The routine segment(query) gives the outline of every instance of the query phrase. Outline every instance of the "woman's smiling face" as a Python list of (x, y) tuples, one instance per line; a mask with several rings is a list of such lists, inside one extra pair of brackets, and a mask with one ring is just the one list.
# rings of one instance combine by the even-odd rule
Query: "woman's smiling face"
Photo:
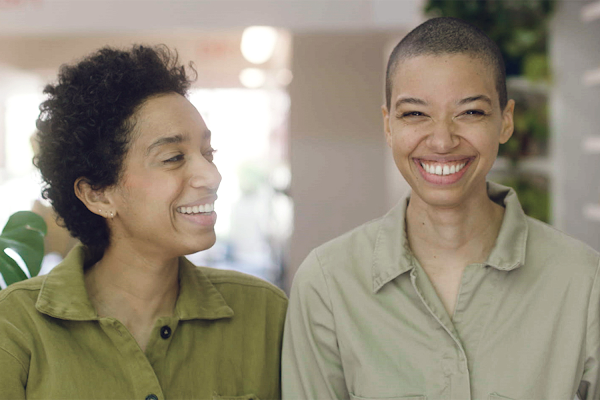
[(430, 205), (447, 208), (460, 206), (475, 196), (479, 196), (486, 191), (485, 179), (496, 158), (499, 144), (507, 141), (512, 134), (514, 101), (510, 100), (505, 109), (501, 110), (493, 74), (490, 67), (483, 61), (463, 54), (457, 55), (417, 56), (401, 62), (397, 67), (393, 82), (391, 110), (383, 108), (385, 133), (388, 144), (392, 149), (396, 165), (413, 190), (413, 195)]
[(134, 128), (132, 134), (132, 142), (123, 164), (123, 172), (119, 183), (107, 193), (113, 202), (117, 217), (109, 220), (111, 235), (111, 246), (123, 244), (150, 256), (155, 253), (158, 258), (174, 257), (203, 250), (212, 246), (215, 241), (214, 225), (216, 221), (214, 206), (221, 177), (213, 161), (214, 150), (211, 146), (211, 135), (198, 111), (186, 98), (178, 94), (166, 94), (147, 99), (133, 116)]

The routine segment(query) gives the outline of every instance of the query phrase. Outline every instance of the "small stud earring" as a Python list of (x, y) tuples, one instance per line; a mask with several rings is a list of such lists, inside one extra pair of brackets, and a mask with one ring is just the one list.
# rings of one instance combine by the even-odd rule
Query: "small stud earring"
[(110, 218), (113, 218), (114, 216), (114, 214), (111, 210), (110, 214)]

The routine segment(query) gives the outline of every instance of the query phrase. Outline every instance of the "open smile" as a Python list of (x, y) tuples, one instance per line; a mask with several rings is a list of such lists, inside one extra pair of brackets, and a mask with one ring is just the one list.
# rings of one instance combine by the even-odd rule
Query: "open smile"
[(449, 161), (438, 161), (419, 159), (414, 159), (415, 163), (424, 179), (430, 183), (439, 184), (451, 184), (459, 180), (467, 170), (473, 159), (472, 157), (470, 158), (466, 158)]
[(184, 214), (193, 214), (210, 213), (214, 211), (214, 203), (206, 203), (208, 204), (199, 205), (184, 207), (179, 207), (175, 210), (179, 213)]

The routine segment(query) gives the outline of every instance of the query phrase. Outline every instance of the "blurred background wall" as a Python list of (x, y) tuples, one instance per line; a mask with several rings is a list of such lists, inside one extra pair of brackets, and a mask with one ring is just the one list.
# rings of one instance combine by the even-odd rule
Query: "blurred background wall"
[[(73, 61), (104, 45), (128, 46), (134, 43), (165, 44), (178, 50), (182, 61), (193, 61), (199, 75), (190, 98), (215, 134), (216, 162), (224, 176), (218, 207), (218, 243), (213, 249), (190, 257), (197, 263), (252, 272), (287, 289), (299, 264), (312, 248), (354, 227), (385, 213), (407, 189), (385, 144), (381, 117), (385, 64), (389, 52), (402, 36), (430, 15), (472, 15), (486, 26), (524, 18), (514, 37), (505, 39), (530, 53), (528, 46), (543, 55), (526, 62), (509, 79), (511, 94), (524, 106), (515, 147), (503, 149), (491, 177), (516, 187), (520, 197), (531, 205), (527, 212), (550, 223), (600, 250), (600, 85), (597, 71), (600, 67), (600, 9), (597, 0), (560, 0), (552, 3), (551, 14), (527, 19), (520, 8), (505, 15), (491, 8), (496, 1), (454, 1), (456, 9), (432, 0), (209, 0), (194, 1), (172, 0), (0, 0), (0, 227), (13, 211), (33, 208), (39, 198), (39, 179), (29, 164), (33, 151), (29, 143), (43, 85), (54, 80), (60, 64)], [(246, 27), (273, 26), (276, 33), (272, 54), (265, 61), (253, 62), (243, 55), (240, 46)], [(548, 1), (507, 2), (520, 6)]]

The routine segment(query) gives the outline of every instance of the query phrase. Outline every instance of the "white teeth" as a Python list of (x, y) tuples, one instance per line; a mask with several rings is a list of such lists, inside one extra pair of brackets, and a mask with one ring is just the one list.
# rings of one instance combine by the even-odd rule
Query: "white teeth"
[(446, 175), (450, 175), (458, 172), (463, 169), (466, 164), (466, 162), (457, 165), (453, 164), (453, 165), (429, 164), (422, 162), (421, 161), (421, 165), (426, 172), (430, 174), (441, 175), (439, 176)]
[(196, 205), (198, 206), (188, 207), (179, 207), (177, 208), (177, 212), (185, 214), (192, 214), (203, 213), (212, 212), (214, 209), (214, 203), (210, 203), (212, 204)]

